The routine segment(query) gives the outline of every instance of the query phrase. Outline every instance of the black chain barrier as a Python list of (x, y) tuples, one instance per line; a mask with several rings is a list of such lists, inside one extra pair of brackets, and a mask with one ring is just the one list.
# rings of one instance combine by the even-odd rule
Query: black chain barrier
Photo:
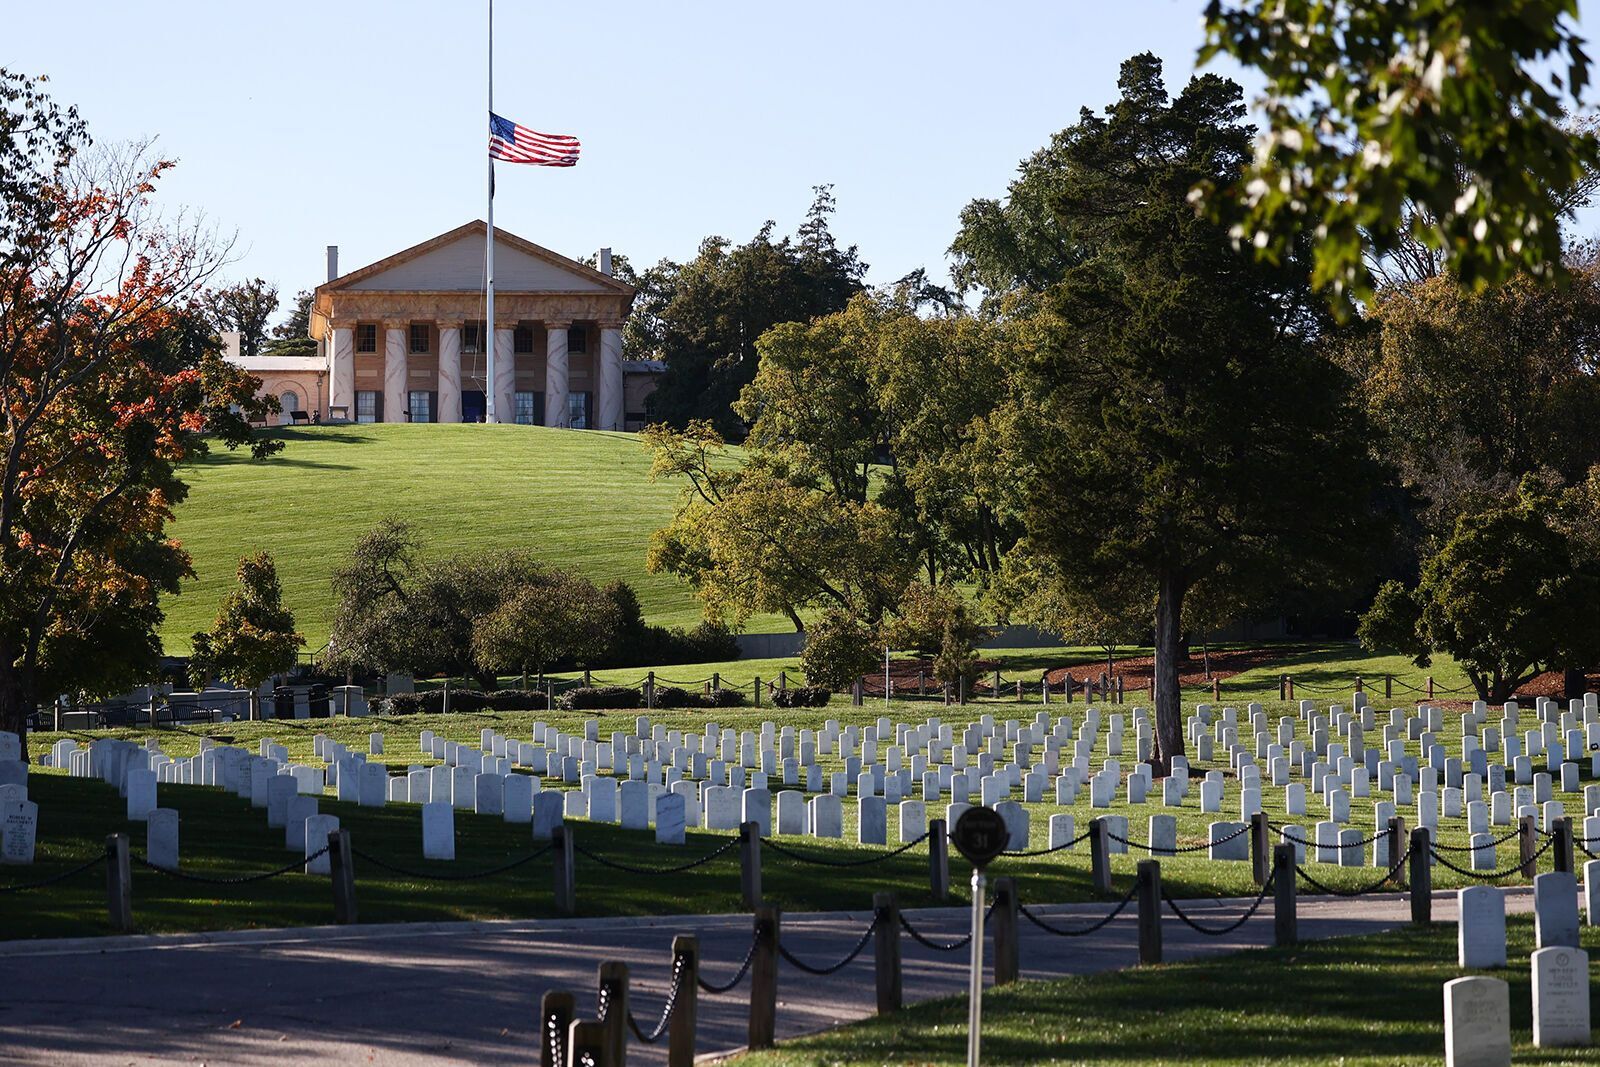
[(1249, 832), (1251, 827), (1247, 826), (1213, 842), (1208, 842), (1191, 846), (1165, 848), (1126, 839), (1107, 831), (1106, 836), (1112, 841), (1157, 855), (1173, 855), (1206, 851), (1214, 846), (1227, 843)]
[(198, 875), (154, 864), (144, 857), (136, 855), (130, 857), (143, 867), (169, 876), (179, 880), (203, 884), (222, 885), (236, 885), (263, 881), (302, 869), (304, 865), (327, 854), (330, 846), (325, 845), (315, 852), (275, 870), (237, 877), (223, 877), (217, 878)]
[(1436, 842), (1431, 842), (1431, 847), (1436, 850), (1464, 853), (1477, 851), (1481, 848), (1498, 846), (1519, 836), (1520, 828), (1511, 831), (1481, 846), (1454, 846)]
[(722, 855), (739, 843), (739, 838), (732, 838), (706, 855), (694, 860), (670, 867), (656, 868), (648, 868), (631, 865), (604, 857), (580, 845), (573, 846), (578, 853), (606, 867), (627, 873), (642, 875), (662, 875), (680, 873), (705, 865)]
[(1336, 849), (1363, 848), (1387, 837), (1390, 832), (1386, 829), (1379, 830), (1372, 835), (1354, 842), (1319, 844), (1314, 841), (1295, 837), (1291, 835), (1283, 835), (1283, 831), (1290, 829), (1300, 829), (1301, 827), (1289, 824), (1275, 824), (1268, 821), (1268, 827), (1283, 836), (1285, 840), (1309, 847)]
[(685, 958), (682, 954), (674, 957), (671, 985), (668, 991), (660, 1019), (649, 1034), (645, 1033), (636, 1020), (630, 1008), (626, 1021), (629, 1028), (640, 1041), (646, 1044), (655, 1044), (668, 1029), (682, 985)]
[(833, 867), (846, 868), (865, 866), (886, 861), (905, 852), (926, 840), (927, 834), (925, 833), (917, 838), (893, 850), (862, 859), (842, 861), (827, 859), (817, 856), (808, 856), (780, 844), (770, 837), (761, 837), (763, 845), (771, 847), (774, 851), (804, 863)]
[(1030, 857), (1051, 854), (1055, 852), (1070, 848), (1088, 839), (1091, 835), (1091, 831), (1087, 831), (1061, 844), (1041, 849), (1029, 850), (1006, 851), (1001, 853), (1001, 857)]
[(708, 981), (702, 976), (697, 974), (697, 982), (700, 989), (711, 994), (722, 994), (730, 991), (740, 983), (748, 972), (752, 964), (756, 948), (760, 938), (759, 930), (756, 935), (752, 937), (751, 945), (734, 977), (727, 983), (719, 985)]
[(955, 941), (949, 942), (938, 942), (931, 939), (914, 928), (904, 914), (899, 913), (899, 922), (904, 931), (918, 943), (931, 950), (941, 952), (955, 951), (966, 947), (971, 943), (972, 937), (970, 932)]
[(1183, 923), (1202, 935), (1216, 937), (1225, 936), (1240, 928), (1255, 915), (1272, 889), (1277, 874), (1275, 870), (1262, 887), (1256, 899), (1239, 919), (1223, 927), (1207, 927), (1198, 923), (1182, 911), (1177, 901), (1162, 888), (1161, 895), (1171, 910)]
[(467, 881), (490, 877), (515, 869), (541, 857), (552, 850), (553, 845), (546, 846), (501, 866), (482, 871), (459, 874), (451, 873), (420, 872), (395, 865), (352, 847), (351, 851), (354, 856), (391, 873), (426, 881), (430, 880), (445, 881)]
[(1136, 881), (1128, 892), (1109, 914), (1081, 929), (1071, 930), (1055, 927), (1037, 916), (1026, 906), (1019, 903), (1018, 908), (1020, 913), (1037, 927), (1055, 936), (1070, 937), (1082, 936), (1096, 932), (1106, 926), (1122, 912), (1137, 894), (1141, 884)]
[(0, 887), (0, 894), (15, 892), (47, 887), (69, 879), (107, 860), (107, 856), (103, 853), (78, 866), (38, 881)]
[(1460, 867), (1434, 850), (1429, 848), (1433, 858), (1447, 868), (1465, 877), (1478, 881), (1495, 881), (1508, 877), (1521, 871), (1526, 864), (1535, 863), (1553, 846), (1553, 840), (1548, 840), (1526, 861), (1519, 861), (1514, 865), (1501, 871), (1491, 872), (1476, 871)]
[(1395, 877), (1409, 858), (1412, 850), (1408, 847), (1402, 854), (1397, 862), (1392, 865), (1381, 878), (1374, 882), (1355, 890), (1345, 890), (1326, 885), (1308, 873), (1302, 865), (1296, 863), (1296, 870), (1300, 877), (1314, 888), (1332, 895), (1344, 897), (1357, 897), (1376, 891)]
[(839, 962), (826, 966), (814, 966), (801, 960), (790, 952), (780, 940), (778, 947), (781, 957), (801, 971), (816, 976), (828, 976), (842, 969), (854, 960), (865, 947), (879, 923), (879, 917), (875, 916), (852, 949)]

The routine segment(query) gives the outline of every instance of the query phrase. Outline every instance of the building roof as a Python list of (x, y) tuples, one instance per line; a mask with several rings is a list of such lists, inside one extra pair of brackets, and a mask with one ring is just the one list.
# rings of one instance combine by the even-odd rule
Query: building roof
[[(488, 225), (480, 218), (317, 286), (311, 312), (311, 335), (321, 338), (333, 308), (333, 295), (339, 292), (476, 292), (484, 289), (484, 249)], [(621, 297), (631, 301), (635, 289), (617, 279), (504, 230), (495, 227), (496, 293), (515, 294), (589, 294)]]
[(227, 357), (229, 363), (250, 372), (274, 372), (327, 371), (327, 362), (324, 356), (277, 356), (263, 355), (248, 357), (231, 355)]

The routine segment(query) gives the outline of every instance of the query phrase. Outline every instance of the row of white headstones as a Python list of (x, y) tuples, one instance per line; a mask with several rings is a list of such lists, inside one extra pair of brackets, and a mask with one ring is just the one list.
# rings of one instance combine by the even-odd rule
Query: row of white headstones
[[(863, 728), (829, 720), (817, 731), (764, 722), (759, 732), (739, 732), (708, 723), (703, 732), (670, 731), (640, 715), (632, 735), (617, 731), (601, 742), (598, 720), (587, 720), (579, 737), (537, 721), (530, 743), (484, 729), (477, 748), (421, 732), (418, 748), (440, 766), (413, 765), (400, 777), (319, 733), (314, 743), (323, 768), (290, 763), (286, 747), (264, 738), (258, 755), (204, 741), (199, 756), (170, 760), (152, 738), (144, 748), (104, 738), (81, 750), (73, 741), (58, 742), (47, 761), (117, 783), (135, 821), (156, 808), (155, 783), (222, 785), (248, 796), (274, 820), (291, 795), (315, 797), (331, 786), (340, 798), (373, 807), (392, 801), (439, 804), (532, 825), (537, 838), (568, 817), (645, 829), (654, 824), (661, 842), (681, 842), (685, 825), (728, 831), (749, 820), (773, 832), (771, 778), (805, 788), (777, 792), (777, 833), (842, 837), (844, 799), (853, 788), (858, 799), (857, 839), (864, 844), (887, 844), (887, 805), (896, 803), (901, 841), (913, 841), (926, 831), (928, 805), (950, 796), (944, 815), (951, 823), (973, 800), (970, 784), (976, 777), (980, 801), (1006, 817), (1013, 848), (1027, 847), (1030, 803), (1042, 801), (1052, 790), (1057, 804), (1072, 804), (1087, 783), (1093, 808), (1108, 808), (1124, 783), (1129, 804), (1144, 804), (1155, 784), (1149, 764), (1140, 762), (1124, 776), (1118, 758), (1126, 740), (1126, 718), (1090, 706), (1080, 724), (1042, 709), (1031, 723), (985, 716), (959, 730), (933, 717), (917, 725), (881, 719)], [(1480, 704), (1462, 715), (1461, 756), (1451, 756), (1434, 736), (1443, 726), (1442, 708), (1393, 709), (1380, 748), (1364, 745), (1364, 735), (1377, 729), (1377, 714), (1358, 692), (1348, 713), (1337, 705), (1322, 715), (1309, 700), (1300, 703), (1307, 741), (1297, 740), (1295, 719), (1281, 718), (1274, 729), (1259, 704), (1238, 710), (1198, 705), (1187, 726), (1197, 750), (1220, 743), (1239, 782), (1241, 818), (1260, 810), (1264, 760), (1270, 782), (1283, 785), (1289, 815), (1305, 813), (1306, 777), (1329, 815), (1312, 829), (1283, 826), (1282, 837), (1323, 862), (1361, 863), (1360, 832), (1346, 827), (1352, 798), (1372, 796), (1373, 783), (1393, 796), (1374, 805), (1376, 827), (1415, 799), (1417, 824), (1436, 831), (1440, 818), (1466, 817), (1476, 868), (1496, 865), (1489, 825), (1509, 825), (1513, 813), (1543, 815), (1546, 825), (1565, 813), (1548, 773), (1532, 771), (1517, 732), (1520, 709), (1505, 704), (1498, 727), (1487, 727), (1488, 708)], [(1535, 709), (1542, 725), (1524, 735), (1560, 771), (1563, 788), (1576, 790), (1578, 749), (1600, 741), (1600, 708), (1592, 695), (1562, 711), (1557, 702), (1541, 700)], [(1215, 859), (1246, 859), (1249, 851), (1234, 822), (1215, 822), (1209, 831)], [(1189, 766), (1180, 756), (1161, 786), (1162, 804), (1181, 807), (1190, 792)], [(1162, 853), (1176, 847), (1176, 819), (1159, 814), (1148, 821), (1148, 843)], [(1600, 838), (1600, 784), (1584, 790), (1584, 838)], [(1226, 775), (1214, 769), (1199, 784), (1201, 810), (1218, 810)], [(1152, 737), (1148, 712), (1133, 708), (1133, 755), (1147, 757)], [(1073, 839), (1073, 816), (1059, 813), (1050, 818), (1050, 847)], [(1487, 752), (1502, 750), (1526, 783), (1506, 791), (1504, 764), (1487, 764)], [(1372, 841), (1372, 864), (1388, 866), (1388, 839)], [(540, 775), (579, 786), (544, 796)], [(454, 852), (424, 826), (430, 853)], [(844, 769), (825, 775), (818, 756), (835, 756)], [(1111, 816), (1113, 837), (1127, 838), (1126, 816)], [(1107, 758), (1091, 773), (1103, 726)], [(383, 735), (372, 734), (368, 754), (382, 754)], [(446, 816), (436, 807), (425, 824), (443, 827)], [(1414, 740), (1428, 763), (1405, 749)], [(922, 799), (909, 798), (920, 780)]]
[[(1534, 882), (1536, 949), (1531, 956), (1533, 1041), (1539, 1047), (1578, 1047), (1592, 1044), (1588, 956), (1580, 947), (1576, 880), (1571, 872), (1553, 872), (1537, 875)], [(1508, 1067), (1512, 1063), (1509, 983), (1489, 975), (1467, 975), (1444, 984), (1444, 1016), (1446, 1067)], [(1507, 966), (1505, 891), (1492, 886), (1480, 885), (1458, 890), (1458, 965), (1465, 970), (1499, 969)], [(1596, 925), (1596, 903), (1600, 898), (1600, 859), (1585, 864), (1587, 921)]]

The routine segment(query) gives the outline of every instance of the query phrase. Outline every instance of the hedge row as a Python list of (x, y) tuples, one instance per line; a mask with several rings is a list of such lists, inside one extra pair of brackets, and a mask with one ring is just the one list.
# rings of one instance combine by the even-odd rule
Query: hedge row
[(816, 686), (803, 686), (784, 689), (774, 689), (772, 696), (774, 705), (785, 708), (808, 707), (821, 707), (827, 705), (832, 695), (832, 691), (826, 687)]

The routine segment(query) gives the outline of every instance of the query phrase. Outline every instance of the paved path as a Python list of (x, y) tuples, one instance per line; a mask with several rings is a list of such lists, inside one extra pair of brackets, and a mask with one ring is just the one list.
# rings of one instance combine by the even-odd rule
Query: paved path
[[(669, 973), (671, 937), (686, 931), (700, 935), (705, 975), (714, 983), (729, 978), (751, 942), (749, 916), (690, 916), (640, 920), (564, 920), (313, 928), (206, 935), (139, 936), (0, 944), (0, 1058), (9, 1063), (62, 1065), (160, 1063), (253, 1064), (312, 1062), (424, 1065), (535, 1061), (536, 1005), (549, 987), (577, 991), (580, 1012), (590, 1012), (598, 962), (617, 958), (629, 963), (635, 1016), (647, 1029), (659, 1015)], [(812, 979), (784, 962), (779, 971), (779, 1037), (794, 1036), (863, 1017), (875, 1008), (870, 947), (856, 962), (828, 979)], [(1021, 961), (1025, 978), (1126, 968), (1136, 959), (1137, 933), (1132, 906), (1103, 930), (1082, 939), (1054, 937), (1021, 919)], [(1305, 939), (1371, 933), (1398, 926), (1410, 917), (1407, 897), (1390, 893), (1356, 899), (1300, 898), (1299, 929)], [(842, 958), (870, 919), (869, 913), (802, 914), (783, 918), (783, 944), (804, 961), (821, 964)], [(933, 953), (904, 937), (904, 988), (907, 1002), (964, 992), (966, 952)], [(1167, 913), (1163, 921), (1166, 959), (1175, 960), (1269, 944), (1273, 933), (1270, 901), (1238, 931), (1222, 938), (1202, 938)], [(700, 994), (700, 1052), (732, 1051), (743, 1043), (748, 980), (729, 995)], [(966, 930), (965, 908), (908, 911), (910, 922), (930, 935), (953, 939)], [(1239, 916), (1250, 901), (1212, 901), (1185, 906), (1197, 921), (1217, 926)], [(1041, 916), (1069, 926), (1106, 914), (1105, 904), (1034, 908)], [(665, 1052), (632, 1043), (629, 1062), (662, 1064)], [(1436, 920), (1455, 921), (1454, 894), (1439, 893), (1433, 907)], [(1511, 890), (1510, 909), (1529, 910), (1531, 892)]]

